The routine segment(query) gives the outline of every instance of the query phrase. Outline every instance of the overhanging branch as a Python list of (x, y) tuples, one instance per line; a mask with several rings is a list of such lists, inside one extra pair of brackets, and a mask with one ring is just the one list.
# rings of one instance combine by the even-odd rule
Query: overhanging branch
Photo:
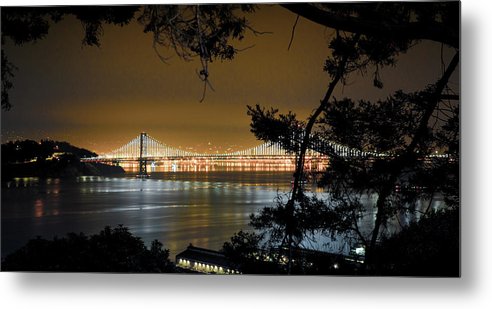
[(383, 22), (380, 20), (370, 20), (364, 18), (338, 15), (321, 9), (310, 4), (301, 3), (297, 4), (279, 4), (294, 13), (314, 22), (327, 27), (344, 31), (377, 37), (382, 37), (394, 39), (423, 40), (429, 40), (446, 44), (455, 48), (459, 48), (459, 40), (458, 33), (440, 23), (434, 22), (417, 22), (397, 23), (386, 20)]

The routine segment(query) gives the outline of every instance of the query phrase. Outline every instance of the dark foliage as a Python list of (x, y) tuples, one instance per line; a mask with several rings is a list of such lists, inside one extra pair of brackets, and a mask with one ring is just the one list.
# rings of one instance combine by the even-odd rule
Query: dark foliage
[(247, 106), (248, 110), (247, 113), (251, 118), (251, 131), (256, 137), (258, 139), (266, 142), (279, 143), (288, 151), (295, 153), (299, 150), (300, 142), (304, 129), (305, 124), (297, 120), (295, 114), (291, 112), (287, 114), (278, 114), (278, 110), (272, 108), (268, 110), (257, 105), (253, 106)]
[(102, 28), (103, 24), (112, 24), (122, 26), (127, 25), (134, 17), (135, 13), (139, 10), (139, 6), (66, 6), (48, 7), (2, 7), (2, 45), (7, 37), (11, 39), (15, 44), (20, 45), (30, 42), (36, 42), (37, 40), (44, 39), (48, 33), (50, 26), (60, 21), (67, 16), (73, 16), (81, 21), (82, 26), (85, 31), (85, 35), (82, 40), (83, 44), (99, 46), (99, 40), (102, 33)]
[(233, 263), (235, 267), (245, 274), (274, 274), (281, 273), (281, 269), (278, 264), (272, 262), (261, 249), (261, 242), (263, 237), (254, 233), (243, 232), (242, 230), (232, 236), (230, 242), (225, 242), (223, 245), (222, 251), (227, 258)]
[(377, 271), (381, 275), (416, 276), (429, 276), (456, 277), (460, 275), (459, 218), (459, 208), (453, 208), (445, 211), (432, 212), (427, 215), (418, 222), (413, 223), (404, 229), (399, 233), (382, 241), (381, 245), (377, 248), (376, 252), (378, 259)]
[(371, 57), (373, 55), (381, 55), (391, 61), (391, 53), (387, 51), (396, 48), (406, 50), (410, 41), (430, 40), (446, 44), (455, 48), (459, 47), (459, 15), (460, 5), (459, 1), (419, 2), (396, 2), (348, 3), (309, 3), (281, 4), (287, 9), (307, 19), (330, 28), (353, 33), (360, 33), (367, 37), (367, 41), (378, 42), (377, 46), (370, 43), (371, 48), (366, 48), (363, 43), (364, 53)]
[(1, 108), (5, 110), (10, 110), (11, 106), (9, 96), (9, 92), (13, 87), (12, 79), (14, 76), (14, 72), (16, 68), (7, 58), (3, 49), (2, 48), (1, 55)]
[(216, 59), (231, 60), (238, 50), (231, 44), (230, 40), (243, 40), (245, 31), (249, 26), (245, 17), (240, 14), (254, 12), (255, 6), (246, 4), (228, 4), (226, 5), (173, 5), (145, 6), (142, 13), (137, 20), (144, 25), (144, 32), (153, 33), (155, 43), (173, 48), (178, 55), (186, 60), (191, 59), (191, 57), (198, 56), (205, 61), (212, 61)]
[(155, 239), (148, 250), (141, 239), (132, 235), (127, 228), (120, 225), (115, 228), (107, 227), (99, 233), (89, 237), (83, 234), (69, 233), (66, 237), (47, 240), (40, 237), (31, 240), (23, 247), (6, 257), (2, 262), (2, 271), (33, 271), (66, 272), (126, 272), (137, 273), (174, 272), (174, 266), (169, 259), (169, 250), (162, 248), (162, 244)]
[(109, 7), (101, 6), (96, 6), (92, 7), (88, 6), (60, 6), (56, 7), (2, 7), (1, 16), (2, 72), (2, 84), (1, 89), (2, 109), (8, 110), (12, 107), (9, 97), (9, 91), (13, 86), (13, 82), (15, 66), (9, 61), (4, 51), (3, 46), (9, 38), (15, 45), (21, 45), (43, 39), (47, 36), (50, 26), (60, 21), (67, 16), (74, 16), (80, 21), (84, 31), (83, 44), (91, 46), (99, 46), (99, 41), (103, 31), (103, 24), (113, 24), (122, 26), (127, 24), (133, 19), (135, 14), (139, 7), (133, 6), (113, 6)]
[[(211, 86), (208, 80), (209, 74), (208, 63), (217, 60), (232, 60), (239, 50), (233, 46), (233, 42), (242, 40), (247, 29), (256, 34), (260, 33), (250, 27), (244, 15), (255, 11), (255, 6), (246, 4), (229, 4), (225, 5), (158, 5), (136, 6), (81, 6), (37, 7), (2, 7), (2, 47), (9, 38), (16, 46), (44, 39), (47, 35), (51, 26), (69, 16), (73, 16), (80, 21), (84, 31), (81, 44), (91, 46), (100, 46), (100, 40), (103, 34), (104, 25), (112, 25), (124, 26), (137, 19), (143, 27), (143, 32), (153, 34), (154, 40), (154, 48), (161, 59), (165, 61), (167, 57), (161, 56), (156, 47), (161, 46), (172, 48), (181, 59), (189, 60), (197, 56), (201, 61), (201, 68), (196, 73), (204, 83), (204, 96), (206, 88)], [(14, 67), (8, 60), (2, 48), (2, 108), (6, 110), (10, 110), (9, 90), (13, 87)]]
[[(334, 157), (322, 183), (329, 185), (331, 191), (339, 194), (348, 187), (354, 192), (382, 192), (392, 174), (397, 174), (396, 184), (402, 187), (420, 187), (419, 194), (413, 194), (413, 198), (429, 196), (436, 192), (446, 192), (449, 199), (457, 200), (459, 187), (456, 181), (458, 177), (458, 155), (456, 146), (459, 136), (459, 128), (441, 123), (428, 128), (419, 142), (414, 142), (419, 123), (427, 111), (428, 105), (424, 103), (430, 94), (428, 90), (420, 92), (407, 94), (399, 91), (385, 100), (374, 103), (365, 101), (354, 102), (350, 99), (336, 100), (328, 107), (319, 123), (323, 126), (323, 132), (327, 139), (345, 145), (362, 152), (366, 152), (365, 156), (347, 159)], [(440, 142), (439, 135), (448, 136), (447, 143)], [(444, 118), (455, 119), (460, 115), (450, 113)], [(434, 151), (434, 150), (449, 157), (433, 157)], [(442, 109), (447, 102), (439, 102), (436, 110)], [(409, 201), (411, 196), (406, 195), (404, 200)], [(414, 148), (409, 150), (413, 142)], [(382, 153), (386, 156), (376, 156)]]
[[(311, 4), (281, 4), (285, 8), (307, 19), (335, 30), (335, 35), (327, 42), (330, 52), (323, 68), (332, 79), (319, 104), (305, 122), (297, 120), (293, 112), (280, 116), (275, 108), (266, 109), (259, 106), (247, 108), (252, 119), (251, 130), (259, 140), (281, 143), (288, 150), (297, 154), (298, 159), (291, 198), (286, 202), (281, 200), (273, 207), (267, 207), (252, 217), (252, 225), (266, 236), (270, 257), (280, 265), (284, 252), (278, 249), (287, 247), (288, 255), (287, 273), (306, 272), (306, 258), (298, 254), (302, 240), (314, 232), (332, 233), (348, 233), (359, 238), (366, 247), (368, 265), (376, 265), (375, 246), (386, 223), (399, 212), (414, 212), (412, 202), (420, 198), (432, 198), (436, 191), (443, 194), (449, 207), (456, 205), (459, 198), (459, 102), (442, 101), (441, 96), (450, 90), (447, 86), (450, 76), (459, 64), (459, 1), (427, 3), (403, 2), (342, 4), (321, 3)], [(204, 91), (210, 87), (208, 65), (213, 60), (233, 59), (237, 51), (231, 42), (242, 39), (246, 29), (254, 32), (243, 15), (254, 11), (255, 7), (247, 5), (149, 6), (142, 9), (138, 18), (145, 31), (154, 34), (154, 45), (170, 47), (183, 59), (200, 58), (202, 67), (197, 73), (204, 83)], [(429, 40), (440, 43), (456, 50), (456, 54), (436, 83), (414, 93), (397, 92), (386, 100), (375, 102), (362, 101), (356, 102), (349, 99), (335, 100), (331, 97), (336, 86), (346, 83), (351, 74), (372, 74), (374, 87), (384, 87), (378, 71), (384, 66), (396, 66), (398, 57), (422, 40)], [(323, 148), (322, 152), (330, 156), (330, 166), (325, 178), (333, 197), (327, 202), (306, 197), (300, 184), (304, 174), (304, 159), (307, 149), (319, 150), (314, 145), (329, 140), (362, 152), (366, 152), (366, 156), (349, 158), (337, 155), (332, 146)], [(92, 7), (76, 15), (86, 27), (85, 44), (97, 45), (102, 21), (122, 24), (134, 17), (133, 13), (114, 18), (115, 12), (101, 13)], [(237, 234), (224, 249), (244, 267), (258, 258), (252, 253), (260, 240), (255, 235)], [(375, 228), (367, 235), (357, 229), (362, 212), (360, 196), (377, 193)], [(41, 38), (47, 33), (47, 23), (36, 14), (29, 16), (27, 24), (18, 28), (27, 27), (29, 35), (17, 35), (20, 43)], [(51, 13), (42, 15), (56, 22), (65, 12)], [(2, 85), (2, 107), (7, 108), (10, 103), (3, 101), (3, 91), (13, 86), (8, 82)], [(449, 155), (445, 160), (430, 157), (436, 151)], [(10, 36), (11, 30), (2, 28), (2, 45), (4, 36)], [(5, 66), (10, 69), (1, 76), (12, 77), (12, 66)], [(404, 188), (397, 193), (395, 187)], [(23, 14), (33, 14), (27, 9)]]
[[(459, 198), (459, 102), (441, 99), (452, 92), (446, 84), (460, 62), (458, 49), (437, 82), (413, 93), (398, 91), (385, 100), (371, 102), (363, 100), (356, 102), (348, 98), (337, 100), (331, 97), (336, 84), (346, 84), (351, 74), (365, 75), (372, 69), (375, 87), (383, 87), (378, 71), (385, 66), (394, 66), (399, 55), (423, 39), (436, 41), (457, 48), (459, 33), (459, 3), (443, 2), (434, 4), (396, 3), (346, 4), (284, 4), (286, 8), (313, 21), (335, 29), (335, 35), (328, 44), (331, 51), (323, 69), (332, 77), (325, 94), (317, 107), (305, 122), (298, 121), (293, 113), (279, 115), (276, 109), (266, 109), (259, 106), (247, 108), (252, 120), (251, 130), (258, 139), (281, 143), (286, 149), (295, 151), (298, 159), (293, 187), (289, 200), (278, 202), (274, 207), (267, 207), (252, 217), (252, 224), (257, 230), (267, 233), (272, 245), (289, 247), (289, 260), (294, 260), (292, 254), (302, 246), (302, 240), (308, 238), (311, 233), (346, 234), (347, 239), (357, 238), (366, 248), (366, 263), (370, 274), (377, 258), (374, 251), (388, 221), (401, 213), (415, 213), (415, 203), (420, 200), (432, 200), (436, 193), (443, 194), (448, 207), (457, 205)], [(331, 197), (325, 201), (305, 198), (301, 183), (304, 173), (304, 157), (309, 148), (330, 156), (330, 163), (321, 185), (326, 185)], [(359, 230), (361, 216), (372, 216), (371, 208), (375, 209), (374, 227), (371, 232)], [(360, 200), (368, 194), (378, 198), (365, 210)], [(350, 148), (349, 156), (337, 152), (337, 144)], [(433, 156), (436, 152), (448, 156)]]
[[(229, 260), (244, 274), (283, 274), (288, 273), (286, 259), (288, 255), (287, 248), (283, 248), (267, 246), (263, 243), (264, 237), (258, 234), (241, 231), (231, 237), (230, 242), (224, 243), (222, 251)], [(359, 271), (360, 265), (347, 261), (343, 256), (324, 252), (309, 250), (296, 250), (293, 254), (294, 262), (291, 268), (290, 274), (317, 275), (357, 275)]]

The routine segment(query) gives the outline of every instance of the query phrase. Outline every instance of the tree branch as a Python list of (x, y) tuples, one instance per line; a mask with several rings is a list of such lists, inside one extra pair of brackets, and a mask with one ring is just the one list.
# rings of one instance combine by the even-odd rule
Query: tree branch
[(449, 79), (459, 63), (459, 51), (454, 56), (443, 75), (436, 83), (432, 92), (426, 101), (427, 105), (423, 115), (419, 121), (419, 125), (410, 143), (403, 154), (395, 159), (392, 163), (392, 172), (389, 177), (385, 187), (379, 193), (378, 199), (376, 205), (377, 210), (375, 224), (370, 243), (366, 257), (367, 264), (370, 265), (374, 262), (374, 251), (377, 239), (379, 236), (381, 226), (386, 215), (386, 201), (390, 194), (397, 179), (401, 172), (405, 167), (408, 161), (413, 155), (415, 150), (425, 137), (427, 130), (429, 120), (431, 117), (440, 100), (441, 94), (447, 84)]
[(296, 27), (300, 16), (298, 14), (295, 21), (295, 22), (292, 28), (290, 41), (289, 42), (287, 50), (290, 50), (291, 45), (293, 41)]
[[(432, 22), (428, 23), (418, 22), (409, 22), (402, 24), (391, 22), (386, 19), (384, 23), (379, 20), (374, 20), (364, 19), (360, 17), (342, 16), (321, 9), (313, 5), (304, 3), (300, 4), (279, 4), (284, 8), (307, 19), (324, 26), (353, 33), (359, 33), (365, 35), (395, 39), (422, 40), (422, 39), (440, 42), (455, 48), (459, 48), (459, 40), (458, 31), (449, 31), (452, 30), (440, 23)], [(331, 5), (336, 6), (336, 4)]]

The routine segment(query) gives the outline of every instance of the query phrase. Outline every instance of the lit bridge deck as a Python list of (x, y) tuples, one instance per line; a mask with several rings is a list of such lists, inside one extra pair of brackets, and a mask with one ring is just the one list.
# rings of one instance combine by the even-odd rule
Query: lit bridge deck
[[(140, 174), (146, 174), (148, 164), (157, 164), (160, 162), (185, 162), (198, 165), (218, 162), (236, 164), (248, 163), (252, 164), (256, 163), (261, 164), (295, 164), (296, 155), (288, 152), (276, 143), (266, 143), (244, 150), (228, 153), (205, 154), (187, 151), (169, 146), (151, 137), (147, 133), (142, 133), (126, 144), (117, 149), (102, 155), (96, 157), (80, 159), (84, 162), (97, 162), (115, 164), (130, 162), (139, 163)], [(320, 164), (326, 166), (330, 155), (335, 155), (341, 157), (372, 157), (389, 156), (386, 154), (381, 154), (370, 152), (365, 152), (327, 141), (316, 140), (313, 137), (306, 153), (305, 160), (308, 170), (312, 167), (316, 169), (320, 167)], [(300, 140), (294, 141), (292, 142), (299, 144)], [(436, 155), (438, 157), (447, 155)]]

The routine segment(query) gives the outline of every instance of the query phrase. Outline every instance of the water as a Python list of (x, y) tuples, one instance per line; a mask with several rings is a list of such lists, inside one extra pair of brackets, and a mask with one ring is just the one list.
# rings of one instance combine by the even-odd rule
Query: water
[(244, 171), (230, 172), (190, 172), (168, 173), (153, 173), (150, 179), (140, 180), (131, 175), (119, 177), (99, 177), (85, 176), (74, 179), (49, 179), (27, 178), (16, 179), (3, 185), (1, 198), (2, 212), (2, 257), (25, 244), (28, 240), (38, 235), (51, 240), (55, 235), (62, 236), (70, 232), (82, 232), (88, 235), (97, 233), (107, 226), (126, 225), (134, 235), (142, 238), (148, 246), (152, 240), (157, 239), (171, 252), (171, 259), (190, 244), (213, 249), (220, 249), (223, 243), (241, 229), (248, 229), (249, 215), (265, 206), (271, 205), (278, 192), (289, 191), (292, 172)]
[[(171, 259), (191, 243), (196, 246), (217, 250), (235, 233), (242, 229), (251, 230), (248, 225), (250, 214), (266, 206), (272, 206), (277, 196), (284, 194), (291, 189), (292, 171), (236, 171), (182, 172), (153, 172), (150, 179), (138, 179), (132, 174), (116, 177), (105, 177), (85, 176), (74, 179), (54, 179), (18, 178), (3, 185), (1, 200), (2, 257), (22, 246), (30, 239), (39, 236), (49, 239), (72, 232), (82, 232), (87, 235), (97, 233), (107, 226), (122, 224), (130, 229), (133, 234), (141, 238), (148, 247), (154, 238), (163, 243), (164, 247), (169, 249)], [(352, 246), (340, 237), (336, 242), (330, 238), (316, 236), (314, 242), (306, 241), (305, 246), (309, 248), (347, 254)], [(362, 197), (361, 202), (367, 207), (367, 215), (359, 221), (363, 233), (369, 236), (374, 222), (375, 215), (373, 206), (378, 198), (376, 194)], [(403, 214), (390, 221), (385, 229), (389, 234), (398, 231), (401, 225), (405, 225), (419, 217), (419, 212), (412, 214)], [(433, 210), (443, 206), (442, 197), (435, 197), (430, 205)], [(422, 211), (429, 207), (429, 201), (418, 201), (415, 206), (417, 211)], [(327, 194), (318, 191), (318, 194), (326, 198)]]

